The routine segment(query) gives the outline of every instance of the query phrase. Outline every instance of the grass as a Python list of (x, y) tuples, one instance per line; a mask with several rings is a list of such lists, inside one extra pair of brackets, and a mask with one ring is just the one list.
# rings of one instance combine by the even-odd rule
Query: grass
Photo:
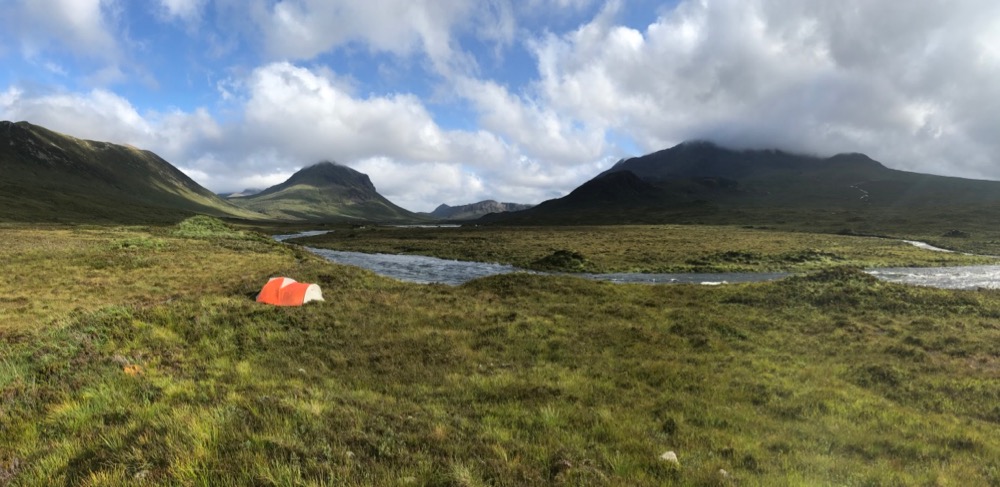
[(876, 267), (960, 265), (992, 263), (995, 259), (927, 251), (894, 240), (842, 235), (831, 235), (722, 226), (666, 225), (622, 225), (617, 226), (543, 227), (388, 228), (384, 227), (342, 228), (325, 235), (299, 240), (311, 246), (350, 251), (429, 255), (449, 259), (505, 263), (532, 270), (576, 272), (641, 272), (652, 273), (677, 272), (805, 271), (837, 266)]
[[(4, 313), (0, 345), (0, 484), (48, 485), (1000, 485), (1000, 325), (1000, 292), (932, 290), (880, 282), (854, 269), (838, 267), (776, 282), (722, 287), (619, 285), (562, 277), (517, 274), (480, 279), (459, 287), (399, 283), (358, 269), (334, 265), (265, 240), (229, 238), (178, 238), (174, 228), (32, 228), (7, 226), (0, 232), (2, 256), (21, 277), (5, 280), (2, 296), (24, 296), (31, 311), (18, 325), (16, 303), (0, 301)], [(322, 285), (327, 301), (300, 308), (276, 308), (253, 303), (254, 292), (273, 274)], [(677, 452), (679, 466), (658, 459), (666, 451)]]
[(48, 226), (0, 225), (0, 259), (3, 263), (7, 285), (0, 302), (0, 330), (30, 330), (45, 326), (57, 317), (76, 311), (88, 311), (112, 304), (145, 307), (181, 298), (221, 292), (248, 278), (253, 277), (286, 261), (289, 250), (276, 247), (265, 239), (197, 238), (177, 238), (177, 234), (192, 225), (188, 221), (176, 227), (151, 227)]
[[(549, 226), (636, 225), (680, 225), (684, 227), (709, 226), (751, 227), (780, 231), (863, 236), (877, 236), (925, 241), (942, 248), (978, 254), (1000, 255), (1000, 231), (996, 224), (1000, 219), (1000, 205), (986, 202), (961, 206), (929, 204), (943, 200), (929, 198), (921, 204), (849, 207), (815, 207), (815, 201), (806, 198), (779, 206), (757, 206), (738, 204), (712, 203), (705, 201), (679, 205), (661, 204), (638, 208), (626, 206), (600, 204), (585, 211), (573, 207), (539, 215), (529, 212), (509, 214), (503, 221), (505, 225)], [(995, 194), (985, 191), (969, 192), (974, 197)]]

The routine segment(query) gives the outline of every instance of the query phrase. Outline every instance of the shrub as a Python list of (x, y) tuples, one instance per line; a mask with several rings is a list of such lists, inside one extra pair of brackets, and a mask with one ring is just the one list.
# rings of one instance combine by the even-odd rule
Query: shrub
[(203, 215), (198, 215), (184, 220), (177, 224), (171, 233), (175, 236), (188, 238), (209, 239), (225, 239), (250, 240), (255, 238), (246, 232), (235, 230), (224, 222), (217, 218)]

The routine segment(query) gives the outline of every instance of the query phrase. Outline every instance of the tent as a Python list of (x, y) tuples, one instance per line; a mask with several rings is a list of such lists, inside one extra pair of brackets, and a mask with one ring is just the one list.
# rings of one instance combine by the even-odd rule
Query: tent
[(316, 284), (299, 283), (293, 279), (282, 277), (270, 278), (256, 298), (256, 302), (282, 306), (300, 306), (311, 301), (324, 301), (320, 287)]

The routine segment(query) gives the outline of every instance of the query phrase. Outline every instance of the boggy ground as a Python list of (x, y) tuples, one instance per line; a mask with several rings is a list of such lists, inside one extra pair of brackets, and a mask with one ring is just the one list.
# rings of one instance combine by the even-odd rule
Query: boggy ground
[[(515, 274), (478, 280), (459, 287), (399, 283), (361, 270), (322, 262), (293, 248), (201, 221), (183, 228), (2, 228), (0, 254), (6, 275), (0, 301), (0, 484), (42, 485), (1000, 485), (1000, 293), (993, 291), (944, 291), (884, 283), (847, 267), (774, 282), (720, 287), (620, 285), (571, 278)], [(321, 283), (328, 301), (299, 308), (276, 308), (253, 303), (254, 292), (273, 274)], [(675, 451), (679, 465), (659, 459), (665, 451)]]
[(335, 229), (329, 234), (301, 239), (296, 242), (316, 247), (359, 252), (427, 255), (449, 259), (504, 263), (527, 269), (601, 273), (618, 272), (665, 273), (680, 272), (742, 272), (814, 270), (833, 266), (884, 267), (961, 265), (993, 263), (997, 259), (927, 251), (893, 239), (754, 229), (730, 226), (668, 225), (622, 225), (616, 226), (553, 227), (498, 227), (422, 228), (368, 227)]

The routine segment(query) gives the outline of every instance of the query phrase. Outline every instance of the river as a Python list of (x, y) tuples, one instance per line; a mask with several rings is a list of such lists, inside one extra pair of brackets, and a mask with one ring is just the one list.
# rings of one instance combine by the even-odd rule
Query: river
[[(307, 250), (333, 262), (365, 268), (378, 274), (409, 282), (422, 283), (439, 283), (455, 285), (486, 276), (518, 272), (539, 273), (504, 264), (457, 261), (417, 255), (373, 254), (322, 249), (305, 246)], [(923, 268), (919, 267), (870, 269), (865, 271), (882, 280), (922, 286), (950, 289), (1000, 288), (1000, 265)], [(762, 282), (788, 277), (790, 273), (688, 273), (666, 274), (615, 273), (611, 274), (571, 274), (577, 277), (619, 283), (721, 285), (731, 283)], [(312, 231), (294, 234), (278, 235), (272, 237), (278, 241), (325, 234), (327, 231)], [(910, 244), (932, 251), (951, 252), (921, 242), (905, 241)]]

